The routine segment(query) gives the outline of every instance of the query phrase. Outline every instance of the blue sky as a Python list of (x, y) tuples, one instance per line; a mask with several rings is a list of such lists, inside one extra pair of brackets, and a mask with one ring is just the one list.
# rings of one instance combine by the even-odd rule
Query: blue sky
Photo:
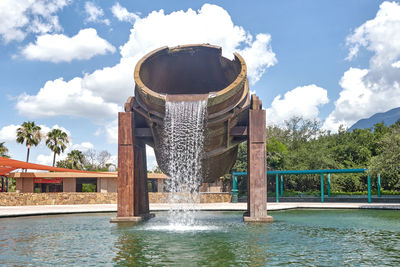
[[(4, 142), (14, 159), (25, 160), (26, 147), (15, 142), (15, 129), (24, 121), (33, 120), (46, 131), (52, 128), (61, 128), (68, 131), (72, 139), (68, 150), (93, 148), (98, 151), (108, 150), (116, 161), (116, 117), (127, 97), (133, 94), (134, 82), (132, 76), (136, 61), (146, 53), (161, 46), (194, 43), (210, 43), (222, 46), (225, 55), (229, 57), (236, 51), (244, 57), (248, 65), (251, 90), (257, 93), (267, 111), (267, 123), (282, 125), (284, 121), (295, 115), (320, 120), (325, 129), (336, 131), (339, 125), (350, 126), (359, 119), (400, 106), (400, 3), (368, 0), (308, 1), (193, 1), (87, 1), (49, 0), (21, 1), (2, 0), (0, 4), (0, 81), (1, 99), (0, 142)], [(42, 144), (32, 150), (31, 162), (50, 164), (52, 159), (50, 151)], [(154, 154), (149, 150), (149, 169), (155, 165)]]

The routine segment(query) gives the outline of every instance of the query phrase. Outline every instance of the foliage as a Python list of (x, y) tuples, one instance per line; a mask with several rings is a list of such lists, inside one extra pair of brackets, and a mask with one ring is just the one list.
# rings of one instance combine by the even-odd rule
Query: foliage
[(3, 144), (6, 142), (0, 142), (0, 157), (9, 157), (8, 154), (8, 148)]
[(73, 150), (67, 154), (67, 158), (63, 160), (57, 162), (57, 167), (73, 169), (78, 169), (82, 170), (84, 169), (85, 157), (83, 153), (81, 151), (77, 150)]
[(238, 149), (237, 159), (233, 167), (232, 168), (232, 172), (246, 172), (247, 170), (247, 142), (242, 142), (244, 143), (239, 144)]
[(94, 184), (82, 184), (82, 192), (96, 192), (96, 185)]
[(32, 145), (37, 146), (40, 142), (42, 138), (42, 135), (40, 131), (41, 127), (36, 125), (35, 122), (27, 121), (29, 122), (24, 122), (17, 130), (17, 137), (16, 139), (17, 143), (23, 144), (24, 142), (27, 147), (27, 158), (26, 160), (28, 163), (29, 159), (30, 149)]
[(383, 134), (381, 139), (378, 142), (379, 146), (377, 146), (377, 155), (371, 159), (371, 173), (375, 175), (379, 173), (381, 174), (382, 179), (381, 183), (384, 188), (400, 190), (400, 126), (395, 124), (389, 131)]
[(287, 147), (284, 143), (279, 141), (275, 136), (271, 136), (273, 137), (267, 139), (266, 150), (267, 166), (271, 169), (278, 169), (282, 168), (284, 164), (284, 159), (286, 155), (287, 157)]
[[(268, 170), (296, 170), (329, 169), (365, 168), (370, 170), (370, 174), (374, 177), (380, 172), (382, 188), (386, 190), (400, 190), (400, 121), (389, 127), (382, 123), (378, 123), (371, 129), (357, 129), (350, 131), (341, 126), (336, 134), (323, 130), (319, 122), (307, 120), (300, 117), (294, 117), (284, 123), (284, 127), (272, 126), (267, 127), (266, 157)], [(331, 190), (343, 192), (361, 192), (367, 190), (367, 174), (331, 174)], [(285, 190), (304, 191), (320, 191), (320, 175), (289, 175), (284, 177), (284, 184)], [(231, 171), (236, 172), (247, 172), (247, 143), (239, 144), (237, 160)], [(247, 185), (246, 180), (239, 177), (238, 182), (239, 193), (245, 194)], [(269, 186), (274, 186), (275, 182), (270, 179)]]
[(153, 173), (163, 173), (158, 165), (156, 165), (153, 170)]
[(53, 130), (47, 133), (46, 144), (49, 149), (54, 153), (52, 166), (56, 165), (55, 164), (56, 155), (58, 155), (66, 149), (66, 144), (70, 143), (69, 142), (68, 135), (63, 131), (59, 129), (53, 129)]

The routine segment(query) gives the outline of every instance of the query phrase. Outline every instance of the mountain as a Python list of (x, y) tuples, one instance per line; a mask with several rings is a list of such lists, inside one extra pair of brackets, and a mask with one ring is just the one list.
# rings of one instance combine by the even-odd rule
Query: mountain
[(389, 126), (393, 124), (398, 120), (400, 119), (400, 107), (396, 108), (395, 108), (383, 113), (377, 113), (372, 116), (371, 117), (366, 119), (362, 119), (358, 121), (348, 129), (351, 131), (355, 129), (361, 129), (370, 128), (374, 126), (374, 124), (379, 123), (383, 121), (386, 126)]

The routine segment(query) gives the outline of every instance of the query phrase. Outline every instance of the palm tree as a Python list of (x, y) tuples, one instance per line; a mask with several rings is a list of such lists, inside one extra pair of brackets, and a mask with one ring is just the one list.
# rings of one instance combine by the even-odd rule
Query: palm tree
[(53, 153), (54, 151), (53, 162), (53, 167), (55, 166), (56, 154), (58, 155), (65, 150), (66, 146), (69, 143), (68, 134), (59, 129), (53, 129), (53, 130), (47, 133), (46, 145)]
[(82, 169), (84, 168), (85, 158), (84, 154), (79, 150), (72, 150), (67, 156), (68, 165), (73, 169)]
[(5, 146), (4, 145), (5, 142), (0, 142), (0, 157), (8, 157), (8, 148)]
[(41, 127), (37, 125), (36, 126), (34, 122), (27, 121), (29, 122), (24, 122), (17, 130), (17, 140), (16, 138), (17, 143), (23, 144), (25, 141), (25, 143), (27, 147), (27, 157), (26, 162), (30, 161), (29, 160), (30, 149), (32, 145), (36, 146), (40, 143), (42, 136), (40, 131)]

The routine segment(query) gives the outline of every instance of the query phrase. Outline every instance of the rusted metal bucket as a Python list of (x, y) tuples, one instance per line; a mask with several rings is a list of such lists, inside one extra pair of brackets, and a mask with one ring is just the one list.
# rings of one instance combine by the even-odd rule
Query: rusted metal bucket
[(207, 109), (208, 113), (207, 125), (205, 131), (205, 156), (203, 162), (203, 182), (212, 182), (229, 171), (236, 159), (237, 155), (238, 145), (243, 139), (231, 135), (231, 131), (234, 126), (248, 125), (249, 92), (246, 64), (241, 56), (235, 53), (233, 61), (222, 56), (222, 51), (220, 47), (205, 44), (178, 46), (173, 48), (163, 47), (151, 52), (142, 58), (137, 64), (134, 73), (135, 85), (135, 96), (132, 108), (143, 117), (144, 123), (151, 129), (152, 137), (145, 142), (155, 149), (156, 158), (161, 170), (165, 171), (166, 167), (161, 159), (161, 150), (159, 152), (166, 101), (192, 101), (204, 99), (208, 99)]

